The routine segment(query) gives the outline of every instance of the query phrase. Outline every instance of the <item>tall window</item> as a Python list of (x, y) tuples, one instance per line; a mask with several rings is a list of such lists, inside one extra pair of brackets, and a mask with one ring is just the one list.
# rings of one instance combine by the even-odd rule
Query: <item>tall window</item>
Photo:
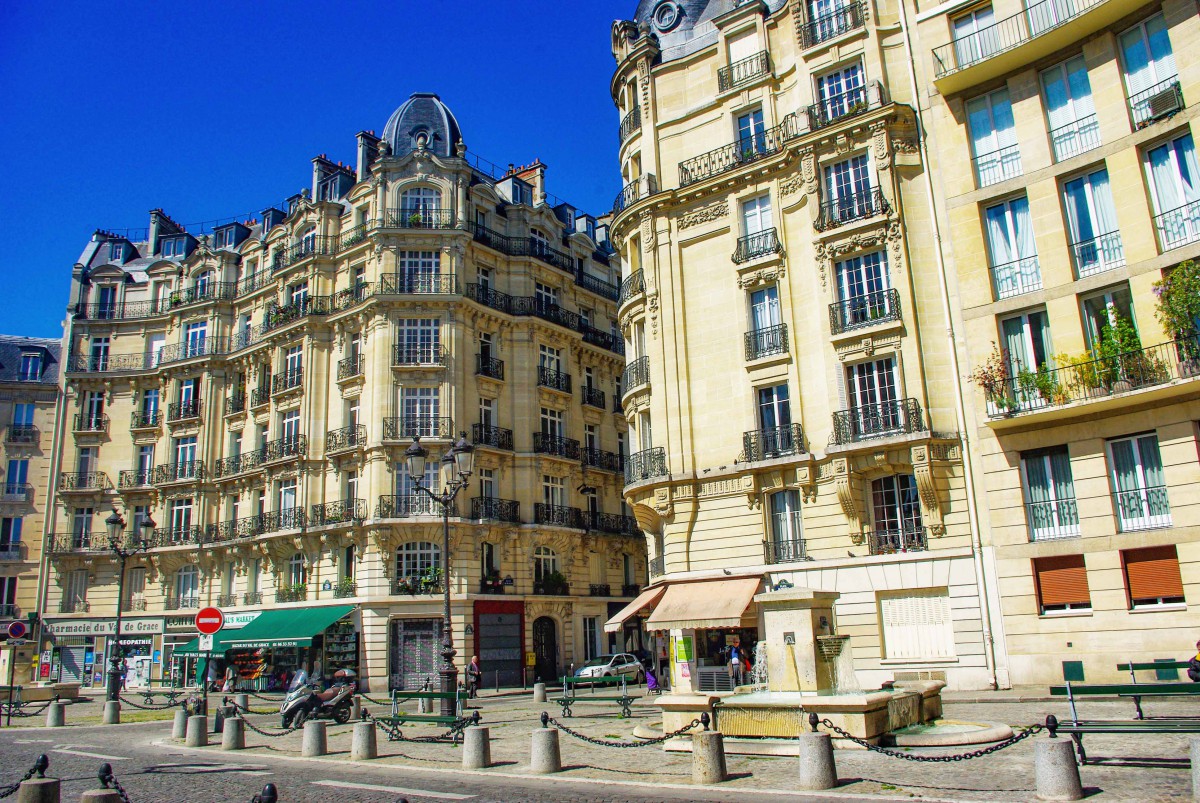
[(104, 371), (108, 369), (108, 358), (109, 354), (110, 338), (106, 337), (93, 337), (91, 340), (91, 370), (98, 371)]
[(900, 427), (902, 423), (896, 383), (896, 369), (894, 357), (888, 357), (852, 365), (846, 368), (846, 388), (856, 436), (863, 437), (884, 434)]
[(973, 10), (953, 19), (953, 34), (956, 65), (943, 65), (947, 68), (956, 66), (960, 68), (970, 65), (987, 58), (998, 49), (999, 44), (995, 24), (994, 12), (990, 4)]
[(757, 448), (747, 448), (749, 459), (768, 459), (775, 456), (793, 453), (801, 446), (795, 442), (793, 434), (788, 385), (785, 383), (757, 389), (758, 422), (759, 428)]
[(543, 475), (543, 502), (547, 505), (555, 507), (561, 507), (565, 506), (565, 479), (561, 477)]
[(872, 196), (872, 182), (868, 157), (863, 153), (827, 166), (824, 168), (826, 201), (830, 206), (830, 213), (835, 221), (842, 222), (868, 216), (873, 213)]
[(871, 546), (873, 554), (922, 550), (925, 546), (919, 496), (914, 476), (910, 474), (897, 474), (872, 481), (872, 505), (874, 529)]
[(199, 573), (196, 565), (188, 565), (179, 569), (175, 578), (175, 602), (177, 608), (196, 608), (199, 604)]
[(534, 551), (534, 576), (535, 582), (541, 582), (549, 575), (559, 571), (559, 566), (557, 553), (549, 547), (543, 546), (537, 546)]
[(440, 262), (440, 251), (404, 251), (399, 254), (398, 265), (400, 275), (400, 293), (429, 293), (439, 290)]
[(1139, 128), (1157, 118), (1158, 114), (1150, 100), (1179, 81), (1168, 30), (1163, 14), (1159, 13), (1138, 24), (1121, 35), (1120, 41), (1125, 73), (1125, 80), (1134, 124)]
[(1065, 445), (1021, 453), (1021, 466), (1027, 517), (1031, 540), (1036, 541), (1079, 536), (1079, 520), (1069, 453)]
[(1051, 351), (1048, 318), (1045, 310), (1037, 310), (1006, 318), (1001, 321), (1001, 329), (1004, 339), (1004, 346), (1009, 358), (1009, 369), (1012, 376), (1018, 377), (1023, 373), (1034, 373), (1049, 367)]
[[(281, 421), (281, 434), (286, 450), (298, 448), (298, 442), (300, 434), (300, 414), (299, 410), (291, 410), (282, 415)], [(286, 453), (290, 454), (293, 452), (289, 451)]]
[(480, 496), (486, 499), (490, 499), (497, 498), (495, 473), (494, 469), (483, 468), (478, 470), (479, 480), (479, 490)]
[(190, 323), (185, 326), (185, 357), (190, 357), (201, 356), (205, 354), (205, 345), (207, 329), (207, 322), (203, 322)]
[(174, 439), (175, 474), (174, 479), (183, 479), (195, 476), (195, 468), (197, 441), (196, 435)]
[(1094, 353), (1098, 353), (1103, 342), (1107, 339), (1124, 350), (1131, 344), (1121, 342), (1124, 338), (1117, 333), (1123, 324), (1128, 324), (1136, 334), (1136, 322), (1133, 316), (1132, 297), (1127, 285), (1119, 285), (1083, 299), (1084, 320), (1089, 347)]
[(135, 567), (129, 570), (127, 582), (128, 609), (135, 610), (145, 610), (146, 567)]
[(29, 459), (25, 458), (10, 458), (7, 463), (4, 494), (14, 496), (25, 496), (26, 488), (28, 481)]
[(599, 618), (595, 616), (586, 616), (582, 618), (583, 626), (584, 652), (584, 660), (590, 660), (600, 654), (600, 637)]
[(561, 439), (564, 433), (563, 416), (562, 411), (544, 407), (540, 409), (540, 420), (541, 432), (545, 437), (553, 439)]
[(89, 569), (80, 569), (70, 570), (67, 575), (63, 594), (64, 612), (88, 610), (87, 595)]
[(744, 232), (746, 236), (756, 235), (773, 228), (770, 195), (762, 195), (743, 202), (741, 206)]
[(479, 404), (479, 423), (485, 430), (489, 430), (496, 425), (496, 420), (495, 400), (490, 398), (481, 398)]
[(308, 282), (304, 281), (293, 285), (289, 289), (289, 298), (290, 304), (302, 309), (306, 307), (309, 296), (309, 289)]
[(440, 431), (440, 395), (439, 388), (421, 387), (404, 387), (401, 391), (401, 411), (403, 419), (403, 431), (401, 435), (406, 438), (417, 436), (434, 438), (444, 436)]
[(169, 506), (170, 540), (173, 543), (181, 543), (187, 538), (192, 526), (193, 500), (190, 498), (172, 499)]
[(288, 584), (292, 586), (298, 586), (307, 584), (307, 571), (306, 562), (303, 554), (298, 552), (292, 555), (287, 564), (287, 576)]
[(27, 402), (15, 402), (13, 406), (11, 423), (16, 427), (31, 427), (34, 423), (35, 404)]
[(396, 364), (404, 365), (419, 364), (436, 364), (441, 362), (440, 321), (435, 318), (404, 318), (397, 321), (396, 338)]
[(556, 372), (561, 372), (562, 366), (561, 350), (547, 346), (543, 344), (539, 344), (539, 360), (538, 365), (540, 369), (544, 369)]
[(1172, 523), (1157, 435), (1151, 433), (1112, 440), (1108, 443), (1114, 498), (1120, 530), (1124, 532), (1166, 527)]
[(890, 316), (893, 312), (891, 294), (887, 292), (890, 288), (886, 251), (875, 251), (835, 263), (838, 296), (842, 304), (842, 328), (848, 329), (874, 322)]
[(1080, 278), (1123, 266), (1125, 261), (1120, 233), (1118, 228), (1106, 169), (1101, 169), (1065, 182), (1062, 188), (1071, 240), (1071, 247), (1077, 273)]
[(440, 568), (440, 547), (432, 542), (409, 542), (400, 546), (397, 550), (397, 556), (396, 577), (403, 579), (418, 578)]
[(857, 11), (853, 2), (849, 0), (808, 0), (808, 14), (810, 37), (809, 45), (815, 45), (858, 27), (861, 23), (861, 16)]
[(7, 560), (19, 555), (23, 518), (18, 516), (9, 518), (0, 518), (0, 551)]
[(773, 547), (773, 562), (785, 562), (803, 559), (804, 555), (802, 518), (800, 494), (794, 489), (771, 494), (769, 498), (770, 502), (770, 530)]
[(1147, 171), (1154, 201), (1155, 223), (1162, 250), (1171, 249), (1200, 239), (1200, 171), (1191, 134), (1186, 134), (1149, 150), (1146, 155)]
[(401, 194), (401, 212), (404, 222), (411, 223), (415, 214), (419, 221), (427, 225), (433, 222), (431, 213), (435, 213), (441, 209), (441, 192), (437, 189), (426, 187), (419, 187), (406, 190)]
[(278, 504), (277, 509), (281, 512), (291, 511), (296, 508), (297, 502), (297, 487), (295, 479), (280, 481), (278, 488)]
[(1051, 143), (1056, 161), (1061, 161), (1099, 146), (1101, 141), (1085, 59), (1080, 55), (1041, 72), (1040, 78), (1045, 101)]
[[(406, 512), (410, 514), (424, 514), (428, 515), (441, 512), (440, 507), (429, 497), (417, 491), (413, 476), (408, 473), (406, 463), (402, 462), (398, 466), (396, 472), (396, 486), (397, 494), (400, 498), (398, 512)], [(421, 485), (428, 489), (436, 491), (439, 487), (438, 467), (437, 461), (430, 459), (426, 464), (425, 473), (421, 480)]]
[(1022, 174), (1019, 150), (1008, 90), (1001, 89), (969, 101), (966, 106), (978, 186), (985, 187)]
[(856, 62), (817, 77), (817, 94), (819, 101), (819, 113), (822, 121), (833, 120), (866, 107), (866, 98), (863, 71), (860, 63)]
[(739, 151), (744, 156), (764, 151), (766, 146), (764, 121), (762, 109), (755, 109), (738, 117), (736, 121)]
[(989, 207), (985, 211), (987, 237), (992, 274), (993, 289), (997, 299), (1003, 299), (1042, 288), (1042, 282), (1027, 197), (1017, 197)]
[(750, 299), (752, 324), (753, 331), (760, 332), (777, 327), (781, 324), (781, 313), (778, 289), (774, 284), (750, 293)]
[(535, 282), (535, 305), (539, 311), (545, 312), (557, 309), (559, 304), (558, 292), (556, 288), (544, 284), (540, 282)]

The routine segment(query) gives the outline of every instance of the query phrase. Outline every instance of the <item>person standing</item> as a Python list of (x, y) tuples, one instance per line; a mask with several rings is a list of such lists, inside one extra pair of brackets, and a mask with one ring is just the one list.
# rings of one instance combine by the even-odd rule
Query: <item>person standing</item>
[(473, 699), (477, 697), (482, 675), (477, 656), (473, 655), (467, 668), (467, 673), (469, 693), (469, 698)]
[(1196, 643), (1197, 653), (1189, 660), (1188, 665), (1187, 673), (1190, 679), (1194, 682), (1200, 682), (1200, 641)]
[(733, 682), (735, 688), (742, 684), (743, 669), (742, 662), (742, 650), (739, 637), (734, 635), (732, 644), (730, 648), (728, 660), (729, 664), (729, 674)]

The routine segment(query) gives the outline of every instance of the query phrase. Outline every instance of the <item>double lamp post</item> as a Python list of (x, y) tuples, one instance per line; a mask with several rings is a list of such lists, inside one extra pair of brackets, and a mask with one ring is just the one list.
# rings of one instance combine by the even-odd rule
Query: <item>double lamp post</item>
[(138, 524), (128, 536), (124, 536), (126, 521), (114, 510), (105, 522), (109, 547), (118, 561), (117, 577), (118, 589), (114, 639), (115, 643), (110, 652), (110, 667), (108, 672), (106, 698), (110, 701), (119, 701), (124, 655), (121, 630), (122, 616), (124, 605), (124, 588), (126, 564), (129, 558), (148, 549), (151, 544), (155, 523), (148, 515), (144, 516)]

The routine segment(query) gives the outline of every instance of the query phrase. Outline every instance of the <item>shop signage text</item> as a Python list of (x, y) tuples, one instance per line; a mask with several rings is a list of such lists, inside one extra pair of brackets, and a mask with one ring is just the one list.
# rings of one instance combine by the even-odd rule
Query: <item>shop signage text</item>
[[(46, 620), (44, 624), (45, 631), (52, 636), (88, 636), (111, 635), (115, 633), (115, 620)], [(158, 634), (163, 632), (164, 619), (122, 619), (122, 634)]]

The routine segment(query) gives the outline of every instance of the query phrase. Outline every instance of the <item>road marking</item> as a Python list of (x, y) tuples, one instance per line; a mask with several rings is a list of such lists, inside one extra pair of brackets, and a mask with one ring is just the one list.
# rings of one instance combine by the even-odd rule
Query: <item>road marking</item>
[(116, 760), (128, 760), (128, 757), (106, 755), (102, 754), (55, 747), (51, 749), (54, 752), (85, 757), (96, 758), (109, 761)]
[(144, 769), (145, 772), (156, 772), (166, 770), (182, 770), (181, 774), (194, 774), (224, 772), (261, 776), (274, 774), (263, 765), (219, 764), (168, 763), (149, 766)]
[(310, 782), (314, 785), (345, 789), (355, 789), (367, 791), (379, 791), (393, 794), (449, 800), (462, 800), (475, 799), (477, 795), (467, 795), (445, 792), (440, 792), (378, 785), (326, 780)]
[(15, 739), (13, 743), (18, 744), (48, 743), (53, 743), (54, 740), (50, 739)]

